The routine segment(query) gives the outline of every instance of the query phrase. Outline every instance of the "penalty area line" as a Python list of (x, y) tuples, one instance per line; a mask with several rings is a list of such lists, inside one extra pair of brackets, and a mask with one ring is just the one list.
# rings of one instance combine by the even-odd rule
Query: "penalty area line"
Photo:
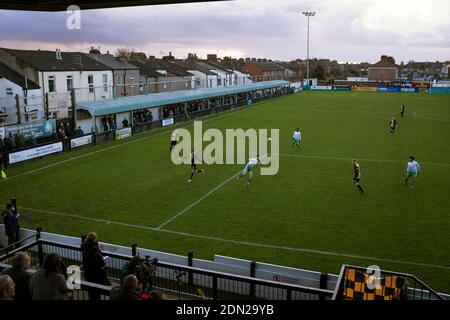
[(252, 247), (263, 248), (296, 252), (312, 253), (313, 254), (333, 256), (376, 261), (408, 265), (446, 270), (450, 270), (450, 266), (439, 265), (408, 261), (404, 261), (384, 258), (358, 255), (344, 253), (293, 247), (272, 245), (246, 241), (242, 241), (201, 235), (164, 229), (158, 229), (154, 227), (151, 227), (126, 223), (110, 220), (96, 218), (86, 217), (78, 215), (59, 212), (48, 210), (20, 207), (17, 208), (33, 212), (38, 212), (73, 218), (112, 225), (117, 225), (131, 228), (147, 230), (175, 235), (179, 236), (202, 239), (238, 245), (244, 245)]

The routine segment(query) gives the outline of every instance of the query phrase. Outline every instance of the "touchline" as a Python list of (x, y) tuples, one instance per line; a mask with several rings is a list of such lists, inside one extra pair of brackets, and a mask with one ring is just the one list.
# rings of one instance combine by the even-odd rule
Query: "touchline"
[[(245, 164), (248, 159), (257, 156), (257, 154), (261, 155), (261, 164), (260, 175), (277, 175), (279, 168), (279, 129), (270, 129), (270, 138), (268, 134), (269, 129), (255, 129), (251, 128), (246, 130), (239, 128), (225, 130), (225, 138), (222, 131), (216, 128), (210, 128), (203, 132), (202, 121), (194, 121), (194, 138), (187, 129), (177, 129), (177, 133), (179, 141), (171, 154), (172, 162), (177, 165), (184, 164), (190, 164), (190, 160), (187, 156), (193, 151), (199, 160), (206, 164)], [(208, 144), (203, 148), (204, 142)], [(246, 146), (248, 146), (248, 152), (246, 152)]]

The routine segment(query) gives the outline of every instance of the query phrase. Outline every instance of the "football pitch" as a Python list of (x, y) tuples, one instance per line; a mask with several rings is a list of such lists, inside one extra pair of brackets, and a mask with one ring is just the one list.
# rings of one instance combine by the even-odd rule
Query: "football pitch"
[[(245, 178), (238, 180), (232, 178), (245, 166), (241, 165), (204, 165), (205, 173), (196, 175), (191, 183), (187, 183), (190, 173), (189, 165), (173, 165), (169, 153), (171, 127), (156, 130), (127, 139), (89, 147), (39, 160), (13, 166), (7, 170), (8, 179), (0, 182), (0, 203), (7, 203), (11, 197), (17, 197), (21, 226), (29, 228), (43, 227), (44, 231), (77, 236), (96, 230), (100, 241), (129, 246), (135, 242), (141, 247), (184, 255), (193, 250), (195, 258), (211, 259), (214, 254), (333, 273), (338, 273), (343, 263), (365, 266), (377, 265), (386, 270), (412, 273), (440, 292), (450, 293), (450, 96), (400, 93), (303, 92), (242, 108), (203, 119), (203, 129), (254, 128), (280, 129), (280, 169), (276, 176), (260, 176), (258, 166), (254, 172), (252, 188), (247, 191)], [(422, 167), (414, 189), (405, 186), (406, 162), (412, 154)], [(353, 184), (352, 159), (356, 159), (361, 167), (361, 184), (366, 193), (360, 194)], [(297, 126), (302, 130), (302, 144), (300, 150), (292, 150), (292, 133)], [(388, 124), (393, 115), (400, 122), (394, 134), (390, 134)], [(176, 125), (192, 131), (193, 121)], [(400, 118), (400, 104), (406, 104), (405, 118)]]

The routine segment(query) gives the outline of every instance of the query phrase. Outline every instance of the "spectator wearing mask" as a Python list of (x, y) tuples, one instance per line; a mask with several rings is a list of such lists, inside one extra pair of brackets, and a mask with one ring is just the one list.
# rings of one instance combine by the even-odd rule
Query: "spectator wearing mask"
[(61, 258), (57, 253), (50, 253), (44, 258), (43, 267), (31, 276), (30, 287), (31, 298), (34, 300), (61, 300), (68, 299), (67, 295), (71, 290), (67, 285), (64, 269)]
[(14, 281), (15, 287), (15, 291), (14, 300), (18, 300), (23, 301), (31, 300), (31, 297), (29, 289), (30, 285), (30, 281), (32, 274), (27, 271), (30, 266), (30, 258), (26, 252), (21, 251), (15, 254), (12, 260), (12, 267), (3, 271), (0, 275), (6, 275), (10, 277)]
[(6, 275), (1, 275), (0, 278), (0, 300), (13, 300), (13, 298), (15, 294), (15, 286), (14, 282), (10, 276)]
[[(83, 261), (83, 266), (84, 276), (86, 281), (98, 284), (107, 286), (111, 284), (107, 276), (106, 271), (106, 265), (102, 254), (97, 241), (97, 237), (96, 233), (92, 232), (87, 235), (86, 240), (82, 243), (81, 248), (82, 255)], [(100, 300), (100, 291), (93, 289), (91, 289), (88, 291), (90, 300)]]

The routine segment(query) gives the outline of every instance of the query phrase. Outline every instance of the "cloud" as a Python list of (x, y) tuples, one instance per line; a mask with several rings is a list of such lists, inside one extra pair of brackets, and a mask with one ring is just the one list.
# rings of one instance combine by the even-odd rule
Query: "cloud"
[(376, 61), (381, 54), (389, 54), (402, 59), (429, 60), (450, 59), (443, 49), (450, 49), (450, 24), (448, 17), (450, 2), (435, 0), (348, 0), (344, 1), (332, 0), (317, 1), (293, 0), (238, 0), (234, 1), (107, 9), (82, 11), (81, 30), (68, 30), (65, 25), (68, 14), (64, 12), (56, 13), (44, 13), (9, 11), (0, 11), (0, 46), (13, 43), (22, 47), (32, 44), (44, 48), (54, 49), (56, 45), (61, 49), (85, 50), (92, 45), (113, 50), (119, 47), (129, 47), (155, 54), (170, 51), (183, 56), (192, 51), (205, 52), (209, 50), (239, 54), (248, 56), (290, 59), (306, 56), (306, 19), (300, 12), (314, 10), (318, 13), (310, 19), (311, 56), (326, 57), (344, 61)]

